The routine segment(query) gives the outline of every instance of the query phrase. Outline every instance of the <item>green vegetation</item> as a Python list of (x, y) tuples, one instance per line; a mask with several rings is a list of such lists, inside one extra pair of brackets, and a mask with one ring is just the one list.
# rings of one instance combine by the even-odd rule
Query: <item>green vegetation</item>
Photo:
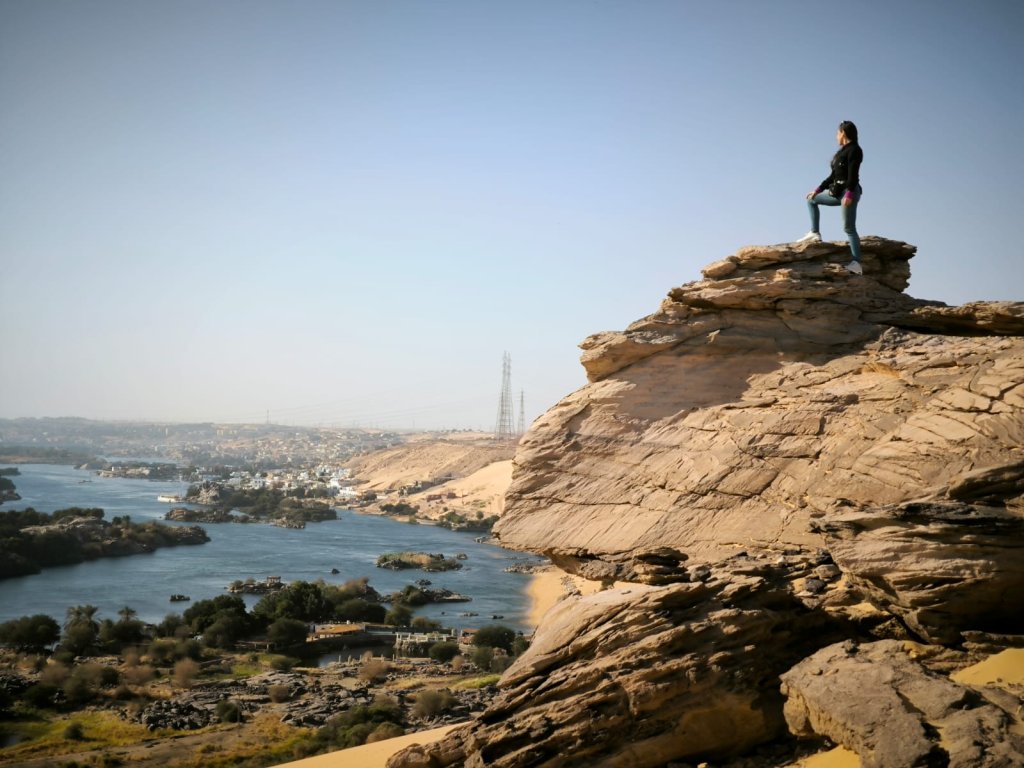
[(435, 643), (428, 649), (428, 656), (434, 660), (443, 663), (447, 663), (460, 654), (460, 649), (458, 643), (444, 641)]
[(234, 489), (225, 485), (207, 482), (190, 486), (185, 497), (186, 501), (209, 504), (209, 509), (177, 514), (194, 517), (197, 521), (225, 522), (231, 520), (238, 522), (254, 521), (261, 522), (282, 520), (295, 524), (337, 519), (337, 514), (328, 501), (321, 499), (326, 492), (322, 489), (298, 489), (287, 492), (274, 488), (254, 489)]
[(229, 699), (223, 699), (217, 703), (215, 710), (215, 715), (221, 722), (230, 723), (237, 723), (242, 721), (243, 717), (243, 713), (237, 702)]
[(414, 717), (425, 718), (432, 718), (449, 711), (458, 701), (448, 689), (425, 689), (415, 693), (415, 701), (411, 713)]
[(124, 721), (114, 711), (94, 710), (83, 710), (72, 715), (44, 716), (37, 712), (23, 712), (0, 724), (0, 738), (16, 734), (24, 740), (2, 750), (2, 759), (5, 765), (21, 764), (30, 760), (42, 760), (49, 757), (51, 765), (63, 765), (55, 760), (58, 756), (83, 750), (83, 743), (91, 750), (122, 747), (140, 743), (157, 735), (148, 731), (145, 726)]
[(14, 649), (21, 652), (29, 652), (40, 653), (57, 642), (60, 636), (60, 627), (54, 619), (47, 615), (37, 614), (32, 616), (23, 617), (0, 624), (0, 644)]
[[(158, 699), (173, 698), (190, 689), (263, 673), (269, 669), (291, 670), (301, 662), (290, 656), (265, 653), (225, 654), (241, 640), (266, 640), (284, 652), (305, 642), (308, 622), (334, 620), (347, 610), (356, 615), (385, 611), (379, 595), (364, 577), (341, 585), (296, 581), (265, 597), (249, 612), (240, 596), (224, 595), (190, 604), (184, 615), (168, 614), (156, 627), (145, 627), (128, 605), (108, 619), (93, 604), (69, 607), (63, 625), (44, 615), (28, 616), (0, 624), (0, 644), (20, 653), (40, 653), (39, 657), (19, 656), (18, 667), (40, 671), (38, 677), (13, 677), (22, 681), (0, 694), (0, 738), (22, 741), (0, 751), (0, 761), (48, 760), (56, 765), (84, 750), (90, 752), (90, 765), (113, 765), (118, 758), (112, 751), (121, 743), (139, 746), (144, 741), (171, 735), (171, 730), (148, 731), (143, 725), (124, 722), (113, 714), (114, 709), (142, 714)], [(511, 629), (496, 624), (478, 631), (473, 657), (483, 675), (436, 690), (437, 680), (422, 680), (402, 689), (409, 680), (406, 667), (366, 654), (356, 674), (363, 682), (410, 691), (404, 705), (387, 696), (378, 696), (371, 705), (354, 707), (340, 714), (316, 731), (284, 726), (228, 697), (216, 703), (216, 722), (203, 729), (211, 733), (245, 722), (245, 729), (267, 727), (275, 733), (258, 744), (244, 743), (229, 747), (213, 739), (193, 755), (174, 762), (176, 768), (263, 766), (402, 734), (407, 717), (427, 721), (450, 712), (458, 700), (451, 690), (490, 686), (526, 643)], [(385, 618), (395, 624), (427, 631), (440, 625), (423, 617), (413, 620), (410, 604), (421, 601), (427, 585), (421, 582), (396, 594)], [(429, 648), (429, 655), (458, 674), (468, 662), (455, 642), (440, 642)], [(272, 702), (283, 703), (306, 694), (287, 685), (276, 685), (266, 694)], [(103, 513), (97, 510), (92, 519), (101, 521)]]
[(400, 734), (403, 719), (401, 707), (396, 700), (388, 696), (379, 696), (368, 706), (356, 706), (328, 720), (306, 744), (302, 745), (301, 752), (296, 754), (296, 758), (355, 746)]
[(307, 622), (289, 618), (280, 618), (270, 625), (267, 632), (268, 641), (276, 648), (287, 648), (302, 645), (307, 639)]
[(257, 629), (258, 623), (247, 613), (245, 603), (239, 596), (221, 595), (212, 599), (199, 601), (191, 605), (183, 614), (183, 618), (194, 633), (201, 635), (205, 644), (214, 647), (231, 650), (239, 639), (247, 636)]
[(420, 569), (430, 572), (435, 572), (462, 569), (462, 565), (457, 558), (447, 558), (442, 554), (435, 554), (408, 551), (395, 553), (386, 553), (379, 556), (376, 563), (377, 567), (395, 570), (410, 569)]
[(499, 518), (497, 515), (485, 517), (478, 511), (473, 519), (454, 511), (447, 511), (437, 523), (438, 526), (456, 531), (479, 532), (489, 533)]
[(466, 679), (453, 684), (452, 688), (457, 690), (462, 689), (475, 689), (484, 688), (491, 685), (496, 685), (500, 679), (501, 674), (490, 674), (482, 676)]
[(202, 529), (188, 529), (169, 526), (156, 522), (132, 523), (128, 516), (114, 517), (109, 523), (103, 520), (103, 509), (84, 509), (76, 507), (57, 511), (51, 514), (39, 512), (32, 508), (0, 512), (0, 579), (37, 573), (44, 567), (70, 564), (111, 556), (121, 556), (152, 551), (156, 548), (209, 541)]
[(385, 503), (380, 506), (381, 511), (386, 514), (398, 516), (403, 515), (415, 516), (418, 511), (418, 507), (412, 505), (405, 502), (400, 502), (396, 503)]
[(512, 652), (512, 645), (516, 638), (516, 632), (510, 628), (502, 625), (489, 625), (479, 629), (473, 637), (473, 644), (478, 647), (485, 647), (500, 648), (507, 652)]

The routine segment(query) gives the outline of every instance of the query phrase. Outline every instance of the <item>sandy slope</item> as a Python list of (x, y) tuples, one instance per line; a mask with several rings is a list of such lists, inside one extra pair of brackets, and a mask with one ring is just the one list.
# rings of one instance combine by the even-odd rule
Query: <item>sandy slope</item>
[(401, 749), (416, 743), (423, 744), (438, 740), (456, 725), (451, 725), (436, 729), (415, 733), (365, 745), (309, 758), (285, 764), (290, 768), (384, 768), (388, 757)]
[(508, 442), (500, 443), (490, 440), (417, 440), (395, 447), (353, 458), (347, 465), (351, 470), (360, 490), (386, 491), (419, 481), (429, 481), (450, 475), (457, 479), (464, 478), (494, 462), (510, 460), (514, 452), (514, 444)]
[[(379, 495), (377, 504), (365, 510), (372, 513), (380, 504), (402, 502), (416, 506), (420, 517), (439, 518), (451, 510), (470, 518), (500, 515), (503, 510), (505, 493), (511, 482), (512, 458), (515, 447), (511, 442), (498, 443), (490, 439), (464, 438), (459, 440), (419, 438), (397, 447), (357, 457), (348, 464), (359, 491), (375, 491)], [(429, 486), (420, 491), (399, 495), (398, 489), (421, 481)], [(448, 476), (453, 479), (434, 485), (428, 484)]]
[[(502, 514), (504, 507), (504, 494), (511, 482), (512, 462), (511, 459), (492, 463), (463, 478), (450, 481), (409, 497), (408, 501), (419, 506), (421, 516), (440, 517), (446, 509), (472, 515), (479, 511), (484, 517)], [(444, 497), (436, 501), (427, 501), (428, 497), (438, 496)], [(456, 498), (448, 498), (450, 493), (454, 493)]]

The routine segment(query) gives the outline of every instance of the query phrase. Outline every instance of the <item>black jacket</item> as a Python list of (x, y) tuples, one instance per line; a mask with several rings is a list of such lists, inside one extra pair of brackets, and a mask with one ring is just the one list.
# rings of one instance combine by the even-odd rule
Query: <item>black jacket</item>
[(818, 185), (821, 190), (827, 189), (834, 197), (839, 198), (848, 190), (858, 191), (860, 182), (859, 177), (859, 172), (863, 157), (863, 152), (858, 143), (850, 142), (840, 147), (831, 160), (831, 174)]

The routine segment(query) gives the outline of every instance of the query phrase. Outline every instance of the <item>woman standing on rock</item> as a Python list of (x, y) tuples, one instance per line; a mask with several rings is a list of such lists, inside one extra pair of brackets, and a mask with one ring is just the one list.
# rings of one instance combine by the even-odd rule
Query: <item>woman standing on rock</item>
[(855, 124), (850, 121), (844, 121), (838, 126), (837, 137), (840, 147), (833, 157), (831, 163), (831, 173), (806, 197), (811, 219), (811, 230), (797, 242), (821, 242), (819, 205), (840, 206), (844, 231), (848, 235), (852, 259), (846, 270), (856, 274), (864, 274), (860, 262), (860, 240), (856, 228), (856, 210), (862, 191), (859, 181), (859, 172), (863, 157), (863, 152), (858, 142), (858, 133)]

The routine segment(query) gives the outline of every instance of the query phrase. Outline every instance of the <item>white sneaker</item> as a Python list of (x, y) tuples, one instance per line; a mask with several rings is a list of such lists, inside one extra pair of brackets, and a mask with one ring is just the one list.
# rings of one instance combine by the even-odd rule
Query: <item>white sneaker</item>
[(861, 264), (857, 261), (850, 261), (846, 266), (846, 270), (852, 274), (863, 275), (863, 270)]
[(821, 242), (822, 239), (820, 233), (814, 231), (810, 231), (798, 240), (795, 242), (798, 243), (817, 242)]

